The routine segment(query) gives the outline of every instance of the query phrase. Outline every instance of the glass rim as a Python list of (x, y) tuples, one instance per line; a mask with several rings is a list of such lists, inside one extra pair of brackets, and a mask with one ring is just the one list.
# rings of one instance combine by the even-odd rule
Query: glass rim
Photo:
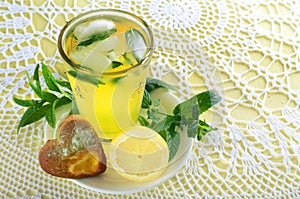
[[(66, 23), (63, 28), (62, 28), (58, 37), (58, 44), (57, 42), (59, 52), (64, 61), (66, 61), (70, 66), (78, 71), (84, 72), (87, 73), (92, 73), (95, 75), (118, 75), (123, 74), (138, 67), (142, 65), (150, 59), (153, 53), (154, 44), (154, 40), (153, 33), (149, 25), (140, 17), (126, 11), (117, 9), (95, 9), (97, 10), (93, 10), (82, 13), (76, 16)], [(71, 26), (73, 22), (78, 20), (86, 15), (96, 13), (97, 13), (100, 12), (99, 16), (101, 16), (101, 13), (104, 12), (120, 13), (126, 15), (127, 15), (138, 21), (139, 23), (143, 25), (142, 29), (147, 31), (146, 32), (148, 37), (149, 43), (149, 48), (147, 48), (147, 51), (143, 59), (136, 64), (131, 67), (119, 71), (105, 72), (100, 72), (92, 71), (82, 67), (79, 66), (81, 65), (75, 63), (67, 56), (63, 47), (63, 38), (66, 32), (67, 28)]]

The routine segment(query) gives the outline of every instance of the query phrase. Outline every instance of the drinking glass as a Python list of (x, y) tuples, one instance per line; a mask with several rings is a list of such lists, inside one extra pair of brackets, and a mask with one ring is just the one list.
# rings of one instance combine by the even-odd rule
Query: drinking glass
[(100, 138), (108, 139), (112, 139), (137, 122), (139, 114), (150, 63), (153, 51), (153, 35), (151, 30), (144, 20), (128, 12), (114, 9), (100, 9), (91, 11), (81, 14), (74, 18), (65, 25), (60, 33), (58, 41), (58, 47), (60, 54), (64, 61), (65, 70), (72, 88), (73, 95), (80, 114), (90, 121), (96, 130)]

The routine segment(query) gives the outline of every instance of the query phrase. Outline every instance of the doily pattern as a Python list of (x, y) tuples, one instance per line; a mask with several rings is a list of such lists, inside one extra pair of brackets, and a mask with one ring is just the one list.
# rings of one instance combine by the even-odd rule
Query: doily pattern
[[(0, 4), (0, 47), (1, 53), (0, 66), (0, 133), (0, 152), (1, 156), (0, 175), (0, 194), (1, 198), (160, 198), (300, 198), (300, 192), (300, 87), (298, 81), (300, 77), (300, 13), (300, 3), (295, 0), (280, 1), (240, 0), (222, 0), (218, 1), (204, 0), (156, 0), (150, 1), (134, 0), (112, 1), (104, 0), (94, 1), (90, 0), (40, 1), (31, 0), (25, 1), (2, 0)], [(44, 121), (27, 127), (16, 133), (16, 127), (24, 110), (13, 102), (12, 97), (33, 98), (35, 94), (27, 89), (26, 71), (32, 74), (37, 62), (42, 61), (51, 66), (58, 77), (62, 63), (56, 47), (57, 37), (63, 25), (77, 14), (96, 8), (115, 8), (129, 11), (145, 19), (152, 27), (156, 40), (155, 51), (151, 65), (151, 76), (166, 80), (177, 87), (183, 99), (206, 89), (215, 89), (223, 94), (223, 101), (202, 117), (216, 126), (219, 130), (209, 134), (200, 142), (193, 142), (193, 151), (184, 168), (175, 176), (163, 184), (150, 190), (128, 195), (107, 195), (85, 189), (67, 180), (58, 179), (47, 175), (38, 167), (37, 153), (43, 142), (43, 131)]]

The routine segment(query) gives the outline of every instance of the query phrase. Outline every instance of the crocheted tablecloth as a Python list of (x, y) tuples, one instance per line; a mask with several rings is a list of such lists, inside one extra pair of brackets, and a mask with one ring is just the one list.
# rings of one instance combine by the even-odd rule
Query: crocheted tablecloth
[[(1, 95), (0, 100), (0, 198), (224, 198), (300, 198), (300, 192), (300, 49), (300, 2), (296, 0), (279, 1), (239, 0), (220, 0), (216, 1), (206, 0), (119, 0), (115, 1), (103, 0), (1, 0), (0, 5), (0, 91)], [(156, 45), (151, 66), (151, 76), (162, 79), (174, 85), (182, 93), (181, 97), (186, 98), (198, 92), (208, 89), (214, 89), (220, 92), (223, 98), (221, 102), (202, 117), (219, 129), (209, 134), (200, 142), (194, 141), (191, 155), (185, 165), (177, 175), (164, 183), (152, 189), (127, 195), (113, 195), (95, 192), (84, 188), (70, 181), (48, 176), (40, 169), (37, 158), (38, 152), (43, 143), (45, 120), (29, 126), (16, 133), (16, 127), (25, 109), (13, 103), (13, 96), (24, 98), (34, 98), (33, 93), (30, 89), (26, 78), (26, 71), (32, 74), (37, 62), (42, 61), (53, 68), (57, 76), (62, 64), (56, 45), (59, 32), (65, 23), (80, 13), (99, 8), (114, 8), (129, 11), (141, 17), (151, 25), (155, 35)]]

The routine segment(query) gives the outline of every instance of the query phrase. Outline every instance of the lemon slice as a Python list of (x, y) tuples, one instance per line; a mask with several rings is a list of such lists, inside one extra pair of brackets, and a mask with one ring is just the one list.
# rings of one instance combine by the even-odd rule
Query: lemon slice
[(141, 126), (135, 126), (130, 128), (125, 132), (113, 140), (109, 152), (109, 157), (111, 165), (116, 171), (120, 175), (130, 180), (137, 181), (148, 181), (152, 180), (161, 175), (164, 171), (168, 163), (169, 156), (169, 152), (167, 144), (163, 138), (156, 132), (149, 128)]

